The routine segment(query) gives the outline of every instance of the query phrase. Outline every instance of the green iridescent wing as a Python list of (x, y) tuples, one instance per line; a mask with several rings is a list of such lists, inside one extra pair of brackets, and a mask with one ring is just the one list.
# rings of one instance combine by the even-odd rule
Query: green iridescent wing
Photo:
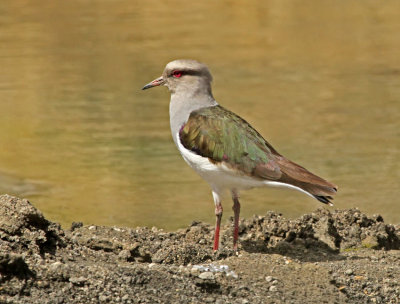
[(270, 144), (265, 141), (262, 136), (243, 119), (226, 109), (220, 106), (214, 106), (205, 108), (192, 112), (186, 124), (182, 126), (179, 134), (182, 145), (187, 149), (197, 154), (208, 158), (214, 163), (224, 163), (230, 168), (239, 170), (245, 174), (265, 179), (271, 179), (276, 180), (280, 178), (282, 174), (278, 165), (274, 160), (274, 156), (280, 156), (273, 148)]

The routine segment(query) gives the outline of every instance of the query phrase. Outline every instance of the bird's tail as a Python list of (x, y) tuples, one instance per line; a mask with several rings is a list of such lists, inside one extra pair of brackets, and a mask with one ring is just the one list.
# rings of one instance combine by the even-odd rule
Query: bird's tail
[(332, 196), (325, 196), (317, 195), (313, 195), (313, 197), (317, 199), (319, 201), (323, 203), (327, 204), (331, 206), (333, 206), (333, 203), (330, 201), (334, 199), (333, 198)]
[(281, 156), (277, 161), (279, 165), (282, 175), (279, 181), (298, 187), (305, 191), (319, 201), (326, 204), (333, 205), (331, 201), (336, 193), (338, 188), (337, 186), (314, 174), (310, 172), (303, 167)]

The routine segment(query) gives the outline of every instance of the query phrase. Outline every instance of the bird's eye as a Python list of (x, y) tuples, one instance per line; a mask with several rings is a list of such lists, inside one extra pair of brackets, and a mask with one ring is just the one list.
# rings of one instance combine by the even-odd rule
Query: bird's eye
[(178, 78), (182, 76), (182, 71), (179, 71), (177, 70), (172, 73), (173, 77)]

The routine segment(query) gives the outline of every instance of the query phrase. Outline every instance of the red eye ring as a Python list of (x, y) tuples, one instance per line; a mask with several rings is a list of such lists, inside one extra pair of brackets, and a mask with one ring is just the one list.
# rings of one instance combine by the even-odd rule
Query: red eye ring
[(177, 70), (172, 73), (173, 77), (178, 78), (182, 76), (182, 71), (179, 71)]

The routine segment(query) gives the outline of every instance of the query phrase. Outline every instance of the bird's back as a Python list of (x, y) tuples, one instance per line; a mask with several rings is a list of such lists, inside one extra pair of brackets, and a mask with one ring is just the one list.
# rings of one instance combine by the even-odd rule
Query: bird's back
[(336, 192), (336, 186), (312, 173), (303, 167), (289, 160), (280, 154), (246, 121), (237, 115), (221, 106), (215, 106), (202, 108), (192, 112), (187, 121), (181, 128), (179, 134), (180, 141), (185, 148), (201, 156), (206, 157), (215, 164), (223, 164), (240, 174), (244, 174), (254, 178), (289, 184), (300, 188), (309, 193), (322, 202), (327, 203)]

